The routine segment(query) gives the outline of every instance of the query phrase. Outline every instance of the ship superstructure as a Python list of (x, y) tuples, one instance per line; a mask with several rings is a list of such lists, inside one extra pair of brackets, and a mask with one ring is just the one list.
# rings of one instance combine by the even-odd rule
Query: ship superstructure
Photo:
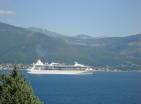
[(33, 63), (33, 66), (30, 70), (29, 68), (29, 73), (34, 74), (79, 74), (90, 71), (94, 71), (93, 70), (90, 66), (86, 66), (78, 63), (76, 61), (74, 65), (69, 65), (58, 63), (53, 62), (49, 64), (50, 63), (44, 63), (40, 60), (36, 60), (38, 61), (35, 63)]

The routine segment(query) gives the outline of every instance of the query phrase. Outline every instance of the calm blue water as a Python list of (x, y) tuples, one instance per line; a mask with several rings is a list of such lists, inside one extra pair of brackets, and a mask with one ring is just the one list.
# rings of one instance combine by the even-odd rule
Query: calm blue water
[(36, 95), (46, 104), (141, 104), (141, 73), (137, 72), (119, 72), (115, 73), (109, 72), (100, 72), (93, 75), (32, 75), (25, 73), (24, 74), (27, 79), (32, 86)]
[(24, 75), (32, 86), (34, 90), (34, 92), (40, 99), (42, 101), (46, 104), (141, 104), (141, 73), (137, 72), (116, 72), (118, 73), (110, 72), (97, 72), (96, 74), (92, 75), (31, 75), (24, 72)]

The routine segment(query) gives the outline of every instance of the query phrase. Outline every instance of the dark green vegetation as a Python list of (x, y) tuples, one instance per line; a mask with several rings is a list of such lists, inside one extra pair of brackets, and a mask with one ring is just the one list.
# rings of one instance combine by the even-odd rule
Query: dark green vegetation
[(96, 38), (85, 35), (79, 35), (75, 37), (69, 37), (61, 35), (57, 33), (51, 32), (47, 30), (45, 30), (34, 28), (22, 28), (2, 23), (0, 23), (0, 63), (27, 63), (27, 64), (31, 63), (37, 59), (40, 58), (45, 61), (53, 61), (67, 63), (71, 63), (71, 64), (75, 61), (77, 61), (83, 64), (90, 65), (102, 66), (103, 65), (110, 65), (112, 66), (125, 64), (123, 65), (130, 65), (141, 64), (141, 34), (124, 37), (116, 37)]
[(19, 72), (16, 68), (17, 67), (15, 67), (12, 72), (12, 73), (4, 75), (0, 75), (0, 104), (41, 104), (41, 103), (37, 97), (33, 95), (33, 93), (32, 89), (27, 83), (24, 78), (23, 78)]

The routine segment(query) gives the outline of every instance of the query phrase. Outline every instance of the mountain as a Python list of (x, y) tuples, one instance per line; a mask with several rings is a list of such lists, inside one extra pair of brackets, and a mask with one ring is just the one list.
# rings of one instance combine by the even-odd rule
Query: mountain
[(75, 37), (75, 38), (82, 39), (90, 39), (94, 37), (84, 34), (80, 34), (76, 36)]
[(66, 36), (53, 32), (47, 30), (43, 30), (38, 28), (24, 28), (11, 25), (3, 23), (0, 23), (0, 63), (24, 63), (29, 64), (40, 58), (45, 61), (49, 62), (53, 61), (71, 64), (75, 61), (77, 61), (83, 64), (90, 65), (100, 66), (105, 65), (113, 65), (111, 66), (124, 64), (126, 65), (137, 64), (141, 64), (141, 34), (133, 35), (125, 37), (112, 37), (100, 38), (96, 38), (82, 34), (77, 36), (71, 37)]
[(34, 32), (39, 32), (51, 37), (59, 38), (63, 38), (67, 36), (54, 32), (50, 31), (46, 29), (39, 28), (35, 27), (30, 27), (28, 28), (27, 29)]

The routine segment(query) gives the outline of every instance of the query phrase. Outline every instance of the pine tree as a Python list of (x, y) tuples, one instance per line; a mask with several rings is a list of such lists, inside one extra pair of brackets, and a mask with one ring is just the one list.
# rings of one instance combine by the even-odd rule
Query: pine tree
[(13, 72), (7, 75), (0, 75), (0, 104), (41, 104), (41, 101), (35, 96), (34, 96), (31, 86), (28, 85), (26, 81), (22, 76), (18, 70), (17, 71), (17, 67), (14, 67)]

